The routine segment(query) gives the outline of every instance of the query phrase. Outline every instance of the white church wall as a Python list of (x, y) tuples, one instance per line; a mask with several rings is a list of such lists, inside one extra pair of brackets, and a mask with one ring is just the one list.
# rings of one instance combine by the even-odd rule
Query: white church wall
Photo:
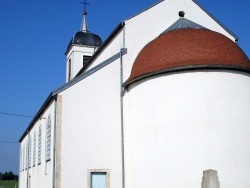
[(144, 187), (142, 188), (161, 187), (185, 188), (187, 187), (200, 188), (202, 179), (202, 171), (210, 169), (217, 170), (221, 187), (234, 188), (248, 188), (250, 185), (249, 181), (250, 171), (250, 149), (249, 145), (250, 141), (250, 125), (249, 121), (250, 107), (250, 76), (243, 73), (218, 71), (199, 71), (195, 72), (183, 72), (172, 74), (157, 76), (132, 84), (125, 96), (126, 106), (126, 133), (129, 133), (126, 144), (130, 151), (126, 155), (125, 161), (128, 166), (126, 176), (127, 181), (126, 184), (131, 188)]
[(232, 36), (208, 15), (198, 6), (191, 0), (166, 0), (159, 3), (147, 10), (125, 21), (125, 34), (126, 32), (125, 41), (125, 45), (128, 50), (128, 55), (124, 59), (124, 81), (129, 77), (133, 63), (138, 54), (143, 47), (148, 43), (157, 37), (179, 19), (179, 11), (185, 11), (185, 18), (190, 20), (207, 28), (214, 31), (221, 33), (229, 38), (235, 42), (235, 38)]
[(101, 63), (107, 59), (111, 57), (117, 53), (119, 53), (122, 48), (124, 48), (124, 41), (123, 32), (122, 30), (116, 35), (118, 36), (114, 37), (112, 41), (106, 46), (105, 50), (101, 53), (100, 54), (93, 63), (89, 66), (87, 70), (89, 70), (97, 65)]
[[(20, 172), (19, 183), (19, 188), (26, 188), (28, 183), (29, 187), (43, 188), (47, 188), (52, 187), (52, 183), (53, 151), (53, 147), (54, 125), (54, 103), (53, 101), (50, 105), (42, 115), (42, 118), (37, 121), (36, 121), (34, 125), (26, 136), (22, 141), (21, 143), (21, 147), (22, 147), (28, 143), (28, 137), (30, 134), (31, 147), (31, 151), (30, 149), (31, 155), (31, 163), (30, 168), (26, 169), (26, 168)], [(51, 155), (50, 160), (46, 162), (46, 157), (45, 159), (46, 153), (46, 130), (47, 120), (49, 116), (50, 114), (51, 120), (51, 140), (50, 149)], [(39, 164), (38, 158), (39, 128), (40, 126), (41, 128), (41, 163)], [(36, 139), (35, 160), (35, 166), (33, 161), (34, 153), (34, 132), (36, 135)], [(25, 153), (25, 160), (27, 159), (27, 155)], [(28, 177), (27, 175), (28, 172)]]
[(119, 70), (120, 68), (119, 59), (69, 88), (61, 93), (63, 102), (62, 109), (62, 132), (61, 155), (61, 182), (62, 188), (75, 187), (87, 187), (88, 181), (88, 171), (102, 171), (108, 170), (110, 173), (110, 187), (122, 188), (121, 178), (121, 143), (120, 108), (120, 89)]

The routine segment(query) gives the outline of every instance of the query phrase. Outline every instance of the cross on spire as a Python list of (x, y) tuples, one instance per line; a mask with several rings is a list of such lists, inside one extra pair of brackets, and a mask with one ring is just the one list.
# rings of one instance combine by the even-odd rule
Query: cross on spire
[(86, 2), (88, 0), (84, 0), (84, 1), (80, 3), (84, 4), (83, 21), (82, 19), (81, 31), (84, 32), (90, 32), (88, 30), (88, 26), (86, 17), (87, 15), (86, 6), (90, 4)]
[(86, 0), (82, 1), (84, 2), (81, 2), (81, 4), (84, 4), (84, 12), (86, 12), (86, 8), (88, 4), (89, 5), (90, 4), (86, 2)]

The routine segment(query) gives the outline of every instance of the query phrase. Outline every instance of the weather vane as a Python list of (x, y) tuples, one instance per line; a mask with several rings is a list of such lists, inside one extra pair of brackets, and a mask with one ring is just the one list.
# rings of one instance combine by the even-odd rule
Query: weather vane
[(86, 6), (90, 4), (85, 1), (87, 0), (84, 0), (84, 1), (80, 3), (84, 4), (84, 12), (86, 12)]

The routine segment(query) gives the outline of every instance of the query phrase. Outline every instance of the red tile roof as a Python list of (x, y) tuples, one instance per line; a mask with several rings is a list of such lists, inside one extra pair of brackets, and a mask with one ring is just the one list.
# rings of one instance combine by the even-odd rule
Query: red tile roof
[(203, 67), (212, 67), (235, 68), (250, 71), (250, 63), (248, 58), (238, 45), (222, 34), (206, 29), (181, 29), (170, 31), (161, 35), (157, 38), (146, 45), (141, 51), (137, 57), (132, 68), (131, 75), (124, 85), (126, 85), (136, 80), (152, 75), (177, 69), (194, 68)]

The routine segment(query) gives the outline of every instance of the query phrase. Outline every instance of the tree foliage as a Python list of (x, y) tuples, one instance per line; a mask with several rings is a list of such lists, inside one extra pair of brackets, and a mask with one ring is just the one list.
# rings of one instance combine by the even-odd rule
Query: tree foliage
[(11, 171), (7, 172), (7, 171), (4, 173), (0, 173), (0, 180), (17, 180), (18, 178), (18, 176), (13, 174), (13, 172)]

